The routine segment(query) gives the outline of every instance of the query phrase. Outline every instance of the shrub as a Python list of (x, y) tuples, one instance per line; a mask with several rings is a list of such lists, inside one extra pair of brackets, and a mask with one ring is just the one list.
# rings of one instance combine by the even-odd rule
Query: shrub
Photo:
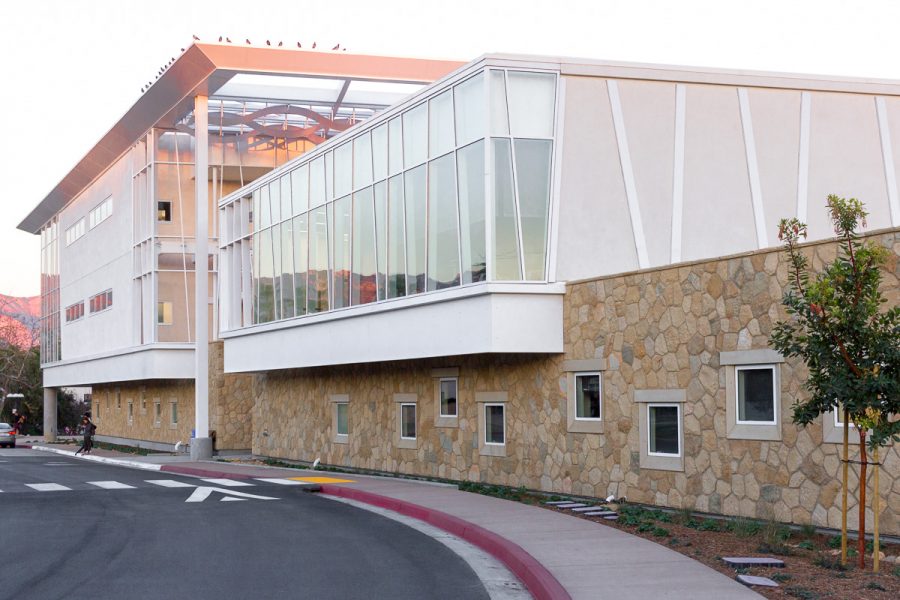
[(791, 586), (786, 588), (785, 587), (785, 592), (790, 596), (804, 600), (817, 600), (820, 596), (813, 591), (803, 587), (797, 586)]
[(798, 545), (798, 547), (804, 550), (812, 550), (816, 549), (812, 541), (808, 539), (801, 541)]
[(790, 535), (790, 529), (786, 526), (780, 523), (773, 521), (768, 521), (761, 529), (763, 540), (770, 545), (777, 545), (789, 539)]
[(638, 526), (638, 532), (644, 533), (654, 531), (655, 527), (652, 523), (648, 522), (641, 522)]
[(792, 575), (785, 573), (776, 573), (771, 576), (771, 579), (777, 582), (782, 583), (788, 581), (792, 579)]
[(801, 535), (806, 538), (810, 538), (814, 536), (816, 532), (816, 526), (810, 523), (806, 523), (801, 526), (799, 531)]
[(720, 522), (714, 519), (704, 519), (697, 528), (701, 531), (714, 531), (716, 532), (721, 531), (721, 526)]
[(841, 547), (841, 536), (833, 536), (828, 539), (827, 543), (828, 547), (833, 549), (837, 549)]
[(670, 533), (666, 528), (655, 526), (652, 531), (652, 535), (656, 537), (666, 537), (670, 535)]
[(793, 550), (788, 546), (782, 543), (777, 543), (771, 544), (767, 542), (762, 542), (757, 548), (757, 552), (785, 556), (793, 556), (794, 554)]
[(829, 555), (820, 554), (812, 561), (815, 565), (825, 569), (837, 571), (844, 571), (848, 568), (843, 564), (842, 564), (839, 557), (833, 557)]
[(869, 581), (865, 586), (865, 588), (870, 589), (881, 591), (887, 591), (887, 589), (878, 583), (874, 581)]
[(751, 537), (759, 533), (762, 528), (759, 522), (745, 518), (738, 518), (728, 523), (728, 529), (735, 535), (742, 538)]

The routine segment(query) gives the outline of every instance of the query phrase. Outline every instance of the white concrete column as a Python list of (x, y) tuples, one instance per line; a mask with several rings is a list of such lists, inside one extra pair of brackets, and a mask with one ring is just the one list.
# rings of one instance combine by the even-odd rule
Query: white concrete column
[(43, 427), (44, 441), (51, 442), (57, 440), (57, 388), (43, 388)]
[(195, 166), (195, 315), (195, 418), (194, 437), (191, 441), (191, 459), (209, 459), (212, 455), (212, 445), (209, 435), (208, 362), (208, 321), (209, 317), (208, 252), (209, 227), (208, 160), (208, 97), (196, 95), (194, 103)]

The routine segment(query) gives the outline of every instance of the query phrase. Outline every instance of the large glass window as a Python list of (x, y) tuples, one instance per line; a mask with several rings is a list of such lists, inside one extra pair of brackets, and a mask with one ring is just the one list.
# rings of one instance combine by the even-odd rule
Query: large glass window
[(351, 299), (352, 305), (365, 304), (377, 300), (376, 277), (375, 227), (374, 218), (373, 188), (369, 187), (358, 192), (353, 195), (353, 225)]
[(508, 97), (510, 132), (513, 137), (535, 137), (548, 138), (553, 136), (556, 75), (551, 73), (540, 73), (520, 71), (508, 71), (508, 78), (509, 90)]
[(289, 318), (294, 316), (294, 296), (295, 292), (293, 259), (294, 249), (294, 244), (292, 228), (293, 221), (289, 219), (283, 222), (281, 226), (281, 286), (280, 284), (281, 296), (282, 318)]
[(517, 222), (510, 142), (508, 139), (494, 139), (493, 143), (494, 157), (494, 213), (493, 232), (494, 246), (493, 250), (494, 280), (518, 280), (522, 279), (520, 260)]
[(428, 131), (427, 105), (423, 103), (417, 107), (404, 113), (402, 117), (403, 125), (403, 145), (404, 167), (411, 168), (425, 161), (427, 157)]
[(545, 257), (548, 233), (550, 194), (550, 164), (552, 145), (551, 140), (538, 140), (518, 139), (514, 141), (515, 147), (517, 189), (519, 201), (522, 243), (524, 254), (525, 280), (543, 280), (545, 276)]
[(298, 316), (306, 313), (307, 307), (308, 268), (308, 217), (306, 213), (293, 218), (293, 235), (294, 239), (293, 246), (294, 286), (294, 301), (295, 311)]
[(387, 208), (387, 182), (379, 182), (374, 187), (374, 200), (376, 247), (376, 272), (377, 300), (384, 300), (387, 296), (387, 247), (388, 231)]
[(375, 180), (385, 179), (388, 175), (388, 134), (387, 125), (383, 124), (372, 131), (372, 152), (374, 175)]
[(429, 144), (429, 157), (434, 158), (452, 150), (455, 146), (453, 101), (451, 89), (429, 100), (429, 126), (428, 130)]
[(428, 246), (428, 275), (427, 290), (431, 291), (459, 285), (460, 279), (459, 236), (456, 191), (456, 180), (454, 156), (450, 154), (429, 163), (428, 196), (428, 230), (427, 234)]
[(425, 240), (425, 221), (426, 199), (425, 181), (426, 177), (424, 165), (405, 173), (406, 244), (407, 254), (406, 272), (407, 276), (407, 288), (406, 293), (410, 295), (425, 292), (425, 257), (426, 253)]
[(262, 323), (271, 321), (275, 319), (275, 309), (274, 278), (275, 274), (272, 247), (272, 229), (265, 229), (259, 233), (259, 244), (255, 247), (259, 258), (259, 317), (258, 321)]
[(485, 228), (484, 151), (484, 143), (480, 140), (459, 150), (457, 154), (457, 161), (459, 192), (460, 241), (462, 265), (462, 284), (485, 281), (486, 277)]
[(313, 210), (310, 214), (309, 233), (310, 237), (309, 246), (309, 274), (308, 313), (315, 313), (329, 310), (329, 280), (328, 225), (326, 208), (323, 206)]
[(648, 454), (653, 455), (681, 456), (680, 439), (680, 406), (673, 404), (669, 405), (663, 404), (650, 404), (648, 408), (648, 430), (649, 434), (648, 445)]
[(366, 133), (354, 139), (353, 144), (353, 188), (356, 189), (370, 185), (373, 181), (372, 164), (372, 148), (370, 135)]
[(463, 145), (480, 138), (484, 137), (485, 123), (485, 106), (483, 76), (480, 72), (479, 74), (454, 87), (456, 138), (457, 145)]
[(402, 176), (395, 176), (389, 180), (388, 185), (388, 264), (387, 297), (392, 298), (406, 296), (406, 246), (405, 213), (403, 198), (403, 185)]
[(345, 143), (337, 148), (334, 152), (334, 192), (335, 196), (343, 196), (350, 193), (353, 187), (352, 171), (353, 167), (353, 147), (351, 143)]
[(293, 210), (293, 214), (299, 214), (305, 212), (309, 207), (309, 169), (308, 165), (304, 165), (291, 172), (291, 191)]
[(776, 420), (775, 405), (775, 379), (774, 366), (756, 366), (752, 367), (736, 367), (737, 385), (737, 424), (774, 424)]
[(334, 217), (332, 246), (333, 258), (332, 264), (333, 274), (333, 309), (342, 308), (350, 305), (351, 253), (351, 199), (349, 195), (337, 200), (333, 203), (334, 208), (333, 213)]

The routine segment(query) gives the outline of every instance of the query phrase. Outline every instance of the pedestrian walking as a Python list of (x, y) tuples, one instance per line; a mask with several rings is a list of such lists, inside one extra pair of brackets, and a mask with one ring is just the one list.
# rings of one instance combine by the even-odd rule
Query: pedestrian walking
[(13, 408), (10, 420), (10, 424), (13, 429), (13, 435), (18, 435), (18, 428), (19, 414), (17, 408)]
[(81, 425), (83, 436), (83, 445), (75, 452), (75, 456), (80, 452), (84, 454), (91, 454), (93, 441), (93, 436), (96, 430), (96, 426), (90, 419), (88, 414), (84, 414), (82, 418)]

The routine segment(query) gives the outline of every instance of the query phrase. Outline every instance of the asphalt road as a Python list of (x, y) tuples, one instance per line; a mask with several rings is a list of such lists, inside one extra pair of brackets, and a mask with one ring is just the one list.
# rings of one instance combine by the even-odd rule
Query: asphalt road
[[(24, 449), (0, 450), (0, 599), (38, 598), (145, 599), (313, 598), (356, 599), (487, 599), (487, 591), (469, 566), (443, 544), (393, 520), (303, 491), (300, 486), (286, 486), (251, 480), (252, 486), (228, 487), (188, 477), (86, 462)], [(177, 481), (186, 487), (166, 487), (153, 480)], [(234, 492), (274, 498), (269, 500), (236, 496)], [(55, 484), (69, 489), (60, 489), (36, 484)], [(199, 492), (196, 485), (216, 489)]]

